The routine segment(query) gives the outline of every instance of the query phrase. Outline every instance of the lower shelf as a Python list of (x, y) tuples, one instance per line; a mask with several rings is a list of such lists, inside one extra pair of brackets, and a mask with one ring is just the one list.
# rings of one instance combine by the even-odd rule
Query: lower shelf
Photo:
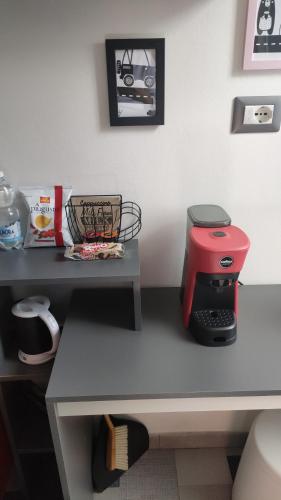
[(23, 495), (19, 492), (8, 492), (10, 493), (6, 493), (3, 500), (24, 500), (24, 499)]
[(38, 455), (39, 454), (30, 455), (32, 454), (25, 455), (21, 455), (20, 459), (30, 500), (63, 500), (63, 496), (60, 483), (55, 456), (53, 453)]
[(8, 415), (12, 428), (16, 449), (18, 454), (33, 453), (53, 452), (53, 446), (47, 413), (46, 413), (44, 397), (44, 390), (31, 382), (13, 382), (3, 384), (3, 389)]

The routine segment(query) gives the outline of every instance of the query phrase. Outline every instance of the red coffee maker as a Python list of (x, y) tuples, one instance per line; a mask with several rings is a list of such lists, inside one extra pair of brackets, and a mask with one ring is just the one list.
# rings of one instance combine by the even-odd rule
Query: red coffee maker
[(235, 226), (231, 225), (231, 220), (227, 213), (220, 207), (216, 205), (196, 205), (188, 208), (188, 222), (186, 252), (183, 274), (183, 292), (182, 297), (184, 326), (189, 328), (194, 337), (200, 344), (208, 346), (223, 346), (232, 344), (236, 339), (238, 308), (238, 278), (246, 257), (250, 244), (248, 237), (242, 230)]

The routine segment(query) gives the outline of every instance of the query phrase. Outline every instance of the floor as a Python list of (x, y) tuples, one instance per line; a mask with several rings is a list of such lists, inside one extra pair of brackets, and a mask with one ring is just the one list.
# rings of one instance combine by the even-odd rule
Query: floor
[(103, 493), (96, 496), (100, 500), (230, 500), (233, 480), (239, 461), (240, 449), (208, 448), (206, 449), (150, 450), (121, 478), (119, 483), (108, 489)]

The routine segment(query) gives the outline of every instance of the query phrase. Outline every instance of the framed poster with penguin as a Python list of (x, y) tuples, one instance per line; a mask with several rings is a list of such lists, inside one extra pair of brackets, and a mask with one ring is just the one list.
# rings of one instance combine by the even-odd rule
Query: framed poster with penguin
[(281, 0), (249, 0), (247, 25), (246, 34), (244, 60), (244, 69), (247, 70), (281, 69)]

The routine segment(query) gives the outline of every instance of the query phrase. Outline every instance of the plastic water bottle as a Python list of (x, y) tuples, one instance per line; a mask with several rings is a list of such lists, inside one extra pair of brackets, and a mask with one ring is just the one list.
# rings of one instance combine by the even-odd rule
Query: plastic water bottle
[(22, 244), (22, 240), (19, 209), (14, 205), (15, 193), (13, 188), (7, 181), (2, 171), (0, 171), (0, 248), (7, 250), (14, 248), (20, 248)]

